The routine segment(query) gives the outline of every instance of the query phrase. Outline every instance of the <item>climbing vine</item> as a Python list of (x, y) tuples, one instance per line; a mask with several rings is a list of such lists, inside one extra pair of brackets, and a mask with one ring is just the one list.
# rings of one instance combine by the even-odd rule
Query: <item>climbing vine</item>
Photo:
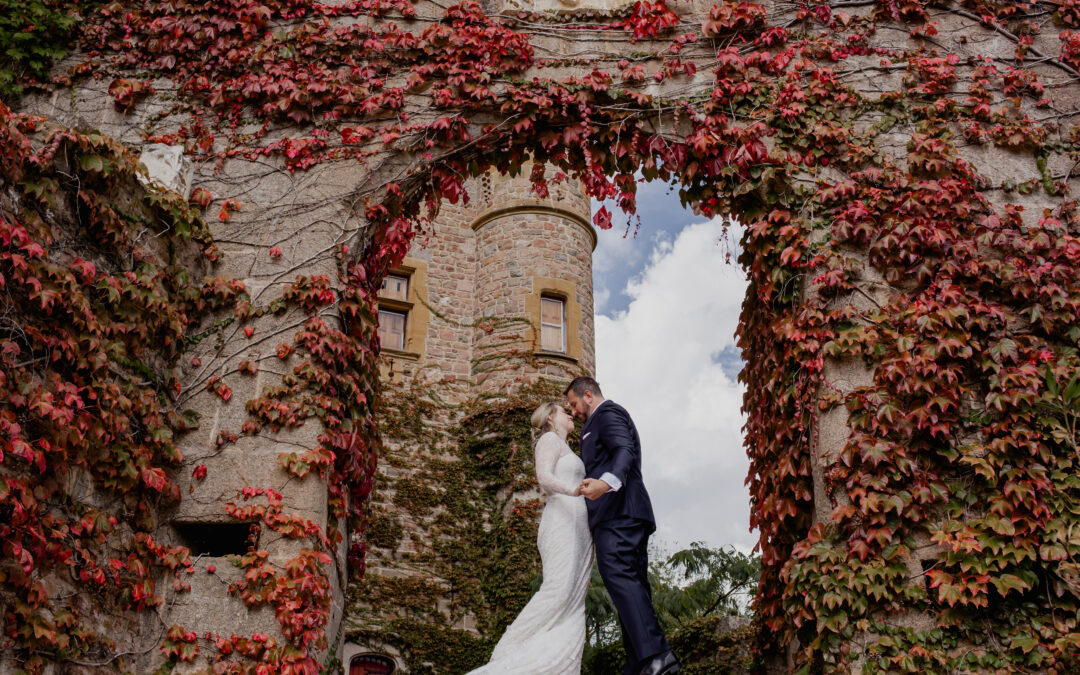
[[(135, 159), (118, 143), (102, 136), (54, 128), (43, 119), (14, 115), (0, 103), (0, 282), (4, 317), (0, 333), (0, 379), (4, 403), (0, 419), (0, 507), (4, 565), (0, 572), (5, 648), (25, 671), (38, 672), (49, 660), (105, 665), (115, 660), (113, 638), (100, 630), (100, 615), (152, 608), (161, 602), (157, 588), (163, 572), (182, 588), (193, 564), (186, 549), (161, 545), (154, 537), (158, 509), (181, 496), (170, 474), (183, 461), (173, 437), (197, 424), (192, 414), (172, 410), (179, 385), (174, 372), (186, 335), (204, 316), (229, 304), (186, 272), (216, 258), (217, 252), (197, 211), (172, 192), (140, 185)], [(165, 228), (169, 239), (142, 241), (145, 231)]]
[(11, 101), (18, 99), (26, 86), (40, 86), (42, 80), (47, 80), (51, 68), (57, 60), (65, 56), (83, 12), (92, 10), (97, 3), (92, 0), (88, 2), (59, 2), (55, 0), (1, 0), (0, 5), (0, 100)]
[[(318, 447), (283, 459), (289, 472), (325, 474), (334, 499), (332, 520), (363, 531), (378, 445), (371, 402), (377, 390), (372, 310), (379, 279), (404, 256), (423, 218), (434, 218), (442, 200), (467, 199), (464, 180), (493, 168), (508, 173), (533, 159), (535, 191), (547, 195), (546, 175), (580, 180), (589, 194), (634, 212), (637, 175), (677, 185), (684, 202), (708, 215), (736, 213), (747, 229), (741, 261), (751, 278), (738, 338), (744, 354), (750, 487), (764, 570), (756, 604), (763, 652), (790, 644), (799, 669), (931, 672), (984, 669), (1068, 672), (1075, 668), (1077, 632), (1076, 447), (1080, 238), (1073, 173), (1080, 142), (1070, 97), (1079, 76), (1076, 3), (893, 0), (763, 5), (725, 0), (699, 12), (658, 0), (608, 14), (547, 15), (512, 11), (493, 18), (472, 1), (442, 9), (401, 1), (234, 0), (228, 3), (146, 1), (108, 4), (78, 24), (75, 54), (46, 78), (43, 64), (60, 53), (46, 48), (18, 82), (52, 87), (101, 83), (118, 113), (139, 117), (144, 141), (183, 145), (189, 156), (224, 168), (231, 159), (270, 160), (295, 173), (347, 159), (363, 175), (358, 204), (370, 227), (361, 249), (338, 249), (338, 278), (301, 278), (277, 301), (257, 307), (233, 281), (207, 283), (169, 269), (183, 242), (215, 256), (204, 226), (181, 201), (150, 188), (137, 203), (109, 204), (135, 170), (118, 144), (88, 133), (59, 132), (33, 149), (33, 119), (4, 116), (6, 300), (28, 330), (10, 328), (5, 351), (5, 501), (20, 524), (4, 532), (8, 639), (28, 669), (79, 654), (109, 658), (110, 645), (69, 614), (45, 613), (37, 560), (78, 561), (78, 568), (110, 580), (118, 602), (136, 609), (155, 603), (142, 560), (179, 571), (189, 565), (182, 550), (161, 549), (149, 535), (152, 499), (177, 498), (168, 473), (181, 462), (170, 437), (192, 423), (167, 405), (173, 365), (197, 316), (230, 310), (238, 325), (285, 310), (308, 317), (292, 346), (304, 359), (281, 384), (249, 402), (250, 425), (221, 440), (318, 419), (325, 430)], [(311, 673), (328, 618), (327, 558), (338, 544), (336, 524), (323, 528), (285, 516), (274, 493), (256, 485), (234, 502), (234, 516), (306, 541), (305, 550), (285, 572), (266, 565), (255, 548), (237, 561), (248, 575), (235, 589), (249, 604), (275, 607), (286, 646), (251, 637), (209, 639), (183, 627), (164, 636), (168, 658), (186, 661), (213, 642), (222, 668), (289, 667)], [(129, 505), (122, 515), (83, 523), (52, 512), (52, 494), (69, 496), (55, 452)], [(90, 393), (115, 399), (104, 422), (121, 444), (71, 433)], [(162, 210), (175, 246), (133, 255), (142, 209)], [(562, 59), (539, 50), (529, 32), (556, 40), (600, 43), (596, 59)], [(102, 260), (76, 262), (64, 232), (92, 226)], [(101, 341), (67, 341), (33, 322), (62, 320), (69, 330), (104, 331)], [(233, 194), (192, 196), (226, 223), (239, 207)], [(116, 568), (94, 551), (126, 532)], [(228, 377), (251, 376), (253, 363), (209, 385), (223, 400), (232, 395)], [(393, 540), (397, 529), (375, 518), (372, 533)], [(416, 612), (436, 595), (431, 588), (417, 590)], [(402, 494), (419, 512), (430, 494)], [(593, 222), (607, 228), (613, 215), (601, 208)], [(27, 9), (22, 33), (39, 35)], [(491, 601), (461, 580), (462, 594)], [(132, 313), (156, 318), (130, 327)], [(46, 205), (62, 194), (67, 210)]]

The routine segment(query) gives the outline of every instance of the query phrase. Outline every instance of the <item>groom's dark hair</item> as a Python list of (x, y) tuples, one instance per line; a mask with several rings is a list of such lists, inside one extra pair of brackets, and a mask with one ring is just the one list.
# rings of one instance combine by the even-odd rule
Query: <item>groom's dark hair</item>
[(575, 396), (582, 397), (585, 391), (591, 391), (596, 396), (602, 397), (603, 395), (597, 381), (591, 377), (585, 376), (580, 376), (573, 379), (564, 391), (565, 396), (571, 391), (575, 392)]

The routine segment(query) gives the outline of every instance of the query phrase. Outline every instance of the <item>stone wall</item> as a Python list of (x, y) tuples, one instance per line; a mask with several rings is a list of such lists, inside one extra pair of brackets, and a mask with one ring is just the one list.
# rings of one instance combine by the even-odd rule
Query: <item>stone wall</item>
[[(563, 382), (594, 367), (591, 258), (596, 239), (589, 221), (589, 200), (570, 184), (555, 185), (549, 198), (537, 198), (528, 179), (486, 175), (468, 182), (469, 202), (447, 205), (415, 241), (400, 271), (414, 281), (408, 321), (426, 321), (424, 348), (407, 344), (405, 351), (385, 350), (382, 355), (384, 386), (384, 445), (372, 507), (366, 579), (353, 590), (346, 620), (347, 641), (342, 654), (344, 664), (357, 654), (379, 653), (394, 657), (402, 668), (417, 658), (433, 635), (416, 635), (402, 642), (389, 639), (405, 622), (419, 617), (458, 639), (472, 639), (481, 652), (500, 631), (505, 615), (492, 626), (492, 616), (476, 617), (477, 604), (462, 597), (468, 584), (455, 576), (471, 562), (440, 559), (450, 535), (467, 539), (477, 536), (442, 520), (460, 511), (435, 505), (465, 493), (484, 494), (467, 450), (466, 426), (484, 400), (501, 400), (541, 377)], [(488, 529), (500, 527), (502, 518), (523, 504), (533, 514), (540, 493), (531, 478), (531, 446), (500, 437), (492, 442), (511, 453), (510, 472), (490, 485), (492, 502), (469, 517), (486, 520)], [(567, 303), (567, 354), (548, 353), (539, 348), (539, 293), (555, 293)], [(525, 573), (536, 573), (539, 563), (530, 533), (521, 549)], [(527, 399), (518, 404), (529, 410), (543, 401)], [(413, 315), (420, 308), (431, 308), (420, 320)], [(527, 425), (527, 418), (516, 417), (517, 426)], [(526, 522), (527, 532), (534, 532), (535, 522)]]
[[(297, 428), (246, 434), (241, 429), (249, 418), (246, 403), (276, 385), (306, 356), (298, 351), (280, 359), (277, 346), (291, 343), (305, 320), (305, 313), (294, 308), (285, 313), (267, 314), (242, 325), (209, 315), (200, 337), (184, 356), (178, 375), (183, 388), (175, 403), (178, 410), (194, 410), (200, 418), (199, 428), (176, 439), (185, 459), (174, 476), (182, 495), (180, 503), (156, 515), (160, 525), (154, 537), (161, 544), (192, 547), (196, 573), (189, 577), (190, 590), (173, 590), (171, 580), (158, 580), (164, 602), (161, 615), (146, 615), (139, 630), (117, 629), (115, 638), (138, 672), (150, 672), (163, 658), (156, 644), (170, 625), (222, 636), (262, 633), (280, 638), (279, 622), (270, 607), (252, 609), (227, 589), (244, 574), (221, 556), (202, 551), (210, 537), (231, 554), (247, 550), (246, 528), (219, 527), (237, 523), (227, 512), (227, 503), (245, 504), (239, 492), (246, 487), (272, 488), (282, 493), (284, 515), (307, 519), (324, 529), (328, 527), (327, 486), (315, 471), (300, 480), (283, 470), (279, 455), (315, 448), (323, 429), (316, 418)], [(234, 159), (222, 163), (177, 161), (179, 147), (144, 142), (145, 121), (166, 108), (155, 99), (131, 116), (117, 112), (103, 82), (87, 82), (75, 89), (24, 98), (22, 109), (68, 126), (97, 130), (142, 151), (151, 179), (188, 197), (195, 189), (209, 190), (218, 206), (231, 198), (237, 205), (224, 219), (207, 212), (221, 256), (208, 274), (242, 281), (254, 306), (269, 306), (298, 275), (337, 278), (336, 250), (343, 244), (362, 250), (365, 233), (350, 197), (359, 179), (355, 168), (344, 163), (323, 166), (306, 173), (293, 174), (257, 161)], [(336, 647), (348, 575), (346, 560), (347, 532), (326, 573), (333, 587), (332, 620), (327, 630), (332, 652)], [(282, 570), (304, 544), (264, 529), (254, 543), (268, 552), (268, 563)], [(227, 400), (210, 388), (220, 380), (232, 391)], [(207, 664), (200, 659), (175, 671), (193, 672)], [(254, 375), (240, 371), (240, 362), (256, 364)], [(192, 477), (196, 466), (206, 466), (205, 480)]]
[[(471, 204), (445, 204), (432, 229), (419, 235), (407, 262), (425, 268), (427, 280), (414, 299), (417, 310), (431, 306), (422, 360), (411, 354), (387, 354), (381, 361), (388, 382), (412, 380), (437, 383), (439, 398), (461, 405), (483, 391), (505, 391), (540, 374), (566, 378), (593, 367), (591, 253), (594, 246), (588, 201), (575, 184), (554, 185), (549, 199), (532, 196), (527, 179), (493, 176), (470, 181)], [(284, 471), (278, 456), (316, 447), (322, 430), (316, 419), (276, 433), (243, 434), (248, 402), (277, 385), (305, 355), (297, 352), (280, 359), (277, 350), (303, 326), (304, 313), (294, 310), (262, 316), (244, 325), (206, 326), (206, 338), (197, 342), (182, 362), (178, 408), (198, 412), (200, 427), (178, 439), (185, 463), (175, 476), (183, 497), (180, 504), (159, 514), (158, 540), (165, 545), (187, 545), (195, 551), (196, 569), (189, 592), (166, 592), (163, 622), (218, 635), (262, 633), (280, 637), (277, 621), (269, 608), (252, 609), (226, 590), (243, 573), (220, 556), (202, 552), (207, 536), (236, 554), (246, 550), (247, 540), (226, 511), (227, 503), (244, 504), (239, 491), (249, 486), (273, 488), (282, 494), (285, 513), (327, 527), (327, 487), (314, 471), (301, 480)], [(141, 152), (151, 179), (187, 197), (202, 189), (214, 196), (207, 218), (222, 256), (208, 273), (243, 282), (254, 306), (269, 306), (297, 276), (338, 275), (336, 255), (342, 246), (360, 253), (369, 237), (360, 194), (401, 166), (389, 153), (361, 169), (352, 162), (326, 162), (302, 172), (286, 171), (278, 160), (240, 159), (192, 161), (181, 146), (147, 142), (148, 133), (173, 131), (187, 121), (167, 81), (153, 82), (159, 94), (123, 113), (114, 106), (107, 82), (92, 80), (45, 94), (27, 94), (20, 109), (68, 126), (97, 130)], [(580, 356), (534, 358), (536, 337), (523, 295), (532, 292), (532, 276), (560, 279), (573, 286), (579, 320), (571, 327)], [(334, 587), (333, 619), (327, 631), (332, 651), (338, 642), (348, 574), (345, 558), (346, 533), (329, 575)], [(488, 213), (484, 233), (498, 233), (513, 250), (513, 260), (495, 262), (477, 253), (478, 219)], [(300, 543), (263, 532), (254, 542), (270, 554), (269, 563), (282, 567), (299, 552)], [(495, 348), (482, 322), (498, 314), (509, 340)], [(151, 648), (140, 655), (137, 670), (147, 670), (162, 657)], [(507, 293), (498, 307), (479, 306), (497, 286)], [(504, 367), (492, 368), (480, 354), (494, 352)], [(232, 392), (227, 400), (211, 389), (220, 381)], [(498, 265), (504, 265), (505, 278), (485, 278)], [(141, 645), (138, 633), (122, 632), (132, 640), (118, 644)], [(535, 244), (543, 240), (546, 255), (534, 259)], [(476, 387), (484, 371), (492, 377), (486, 389)], [(256, 364), (254, 375), (240, 371), (241, 362)], [(270, 133), (270, 140), (288, 138), (288, 129)], [(206, 479), (192, 477), (197, 466), (206, 466)], [(456, 415), (445, 412), (440, 424), (452, 424)], [(402, 469), (387, 462), (384, 469), (391, 474)], [(183, 668), (199, 668), (206, 663), (200, 660)], [(381, 562), (376, 554), (371, 566), (378, 571)], [(495, 214), (502, 204), (514, 211)], [(76, 63), (78, 54), (58, 68)]]
[[(592, 368), (592, 297), (589, 289), (587, 205), (567, 183), (555, 186), (552, 198), (527, 195), (522, 181), (480, 178), (471, 183), (472, 203), (445, 206), (428, 233), (420, 235), (410, 256), (427, 274), (424, 302), (431, 306), (421, 355), (386, 355), (386, 382), (416, 392), (399, 427), (389, 428), (384, 477), (409, 478), (418, 470), (460, 459), (454, 449), (476, 450), (478, 470), (485, 470), (482, 443), (465, 445), (448, 433), (481, 413), (463, 407), (479, 395), (509, 392), (540, 373), (557, 378)], [(934, 25), (920, 32), (876, 3), (841, 3), (823, 19), (786, 3), (766, 3), (768, 22), (808, 36), (868, 24), (872, 30), (838, 49), (805, 56), (829, 65), (828, 83), (840, 82), (869, 105), (836, 110), (856, 118), (841, 132), (884, 162), (903, 166), (917, 155), (911, 106), (887, 116), (878, 106), (917, 91), (932, 92), (926, 81), (934, 67), (952, 73), (940, 115), (967, 104), (973, 72), (988, 60), (1005, 72), (1018, 63), (1041, 79), (1046, 103), (1027, 93), (1007, 96), (996, 88), (991, 97), (1006, 121), (1035, 120), (1054, 139), (1036, 159), (1027, 142), (1010, 140), (1004, 125), (977, 133), (958, 123), (948, 128), (950, 146), (980, 178), (971, 185), (995, 211), (1017, 213), (1027, 232), (1037, 231), (1041, 215), (1069, 199), (1053, 183), (1077, 190), (1071, 134), (1078, 111), (1075, 70), (1060, 59), (1063, 33), (1050, 19), (1068, 3), (1037, 6), (1046, 28), (1020, 37), (960, 6), (934, 6)], [(218, 151), (223, 155), (189, 165), (175, 161), (176, 148), (152, 148), (160, 180), (187, 195), (202, 187), (216, 198), (209, 216), (223, 256), (211, 273), (243, 280), (255, 304), (269, 305), (296, 275), (334, 274), (342, 244), (358, 254), (372, 237), (362, 209), (387, 197), (387, 185), (428, 165), (423, 153), (384, 145), (376, 133), (364, 162), (328, 161), (294, 172), (282, 157), (231, 155), (223, 137), (188, 152)], [(302, 322), (297, 312), (263, 315), (248, 326), (211, 326), (184, 363), (179, 404), (201, 413), (202, 427), (181, 440), (186, 462), (177, 473), (185, 499), (175, 511), (162, 515), (161, 540), (181, 544), (185, 537), (175, 526), (209, 527), (228, 520), (224, 504), (250, 481), (282, 490), (287, 511), (326, 527), (326, 486), (312, 475), (297, 481), (279, 470), (276, 456), (295, 449), (311, 449), (320, 430), (312, 420), (299, 431), (252, 435), (219, 445), (223, 432), (239, 432), (247, 417), (244, 403), (281, 381), (300, 354), (278, 358), (276, 344), (289, 341)], [(578, 77), (627, 57), (644, 66), (643, 78), (622, 82), (631, 92), (697, 102), (710, 100), (718, 51), (732, 46), (728, 36), (682, 44), (683, 57), (701, 67), (658, 77), (660, 58), (641, 58), (642, 49), (670, 46), (632, 40), (626, 31), (582, 31), (581, 26), (550, 25), (526, 16), (512, 24), (529, 33), (539, 61), (522, 79)], [(93, 128), (142, 150), (153, 135), (174, 133), (190, 121), (170, 80), (153, 81), (156, 93), (121, 114), (108, 93), (107, 79), (87, 78), (47, 95), (27, 96), (22, 108), (69, 126)], [(806, 449), (808, 494), (791, 518), (800, 523), (766, 565), (777, 579), (795, 544), (814, 525), (828, 525), (850, 503), (846, 484), (831, 474), (852, 436), (853, 418), (842, 408), (814, 412), (803, 434), (763, 466), (753, 480), (775, 470), (797, 450)], [(199, 622), (198, 630), (248, 631), (274, 627), (224, 591), (228, 573), (208, 575), (204, 556), (193, 594), (168, 594), (160, 623)], [(580, 311), (581, 353), (577, 361), (536, 355), (528, 299), (539, 290), (527, 280), (539, 278), (568, 282)], [(872, 309), (912, 290), (911, 279), (885, 281), (868, 246), (838, 249), (859, 288), (834, 299), (799, 281), (817, 270), (802, 270), (790, 280), (799, 304), (851, 309), (857, 324)], [(760, 211), (771, 200), (848, 179), (841, 168), (811, 161), (754, 190), (731, 189), (743, 203)], [(823, 358), (820, 392), (809, 392), (812, 405), (847, 395), (870, 383), (874, 365), (855, 359)], [(399, 530), (387, 526), (382, 546), (373, 540), (373, 578), (427, 544), (421, 520), (410, 515)], [(927, 563), (948, 553), (919, 532), (913, 533), (903, 572), (926, 601)], [(672, 106), (649, 120), (657, 139), (679, 140), (694, 124)], [(930, 626), (926, 604), (911, 603), (881, 619), (900, 628)], [(713, 3), (695, 2), (678, 6), (680, 32), (699, 34)], [(508, 444), (498, 467), (515, 479), (493, 492), (497, 502), (509, 503), (523, 466)], [(937, 65), (891, 62), (877, 54), (900, 48), (939, 50)], [(409, 91), (403, 104), (417, 125), (444, 116), (421, 93)], [(392, 19), (405, 30), (420, 32), (442, 14), (442, 6), (421, 1), (416, 19)], [(295, 554), (294, 546), (282, 540), (259, 540), (279, 565)], [(816, 638), (791, 628), (783, 639), (791, 656)], [(334, 560), (335, 617), (341, 616), (344, 561)], [(1031, 321), (1015, 320), (1000, 329), (1002, 339), (1031, 335)], [(436, 520), (442, 511), (422, 494), (412, 499), (417, 515)], [(419, 440), (419, 453), (395, 457), (395, 433)], [(810, 212), (815, 246), (822, 244), (832, 223)], [(478, 138), (485, 123), (507, 123), (492, 109), (469, 122)], [(295, 129), (270, 125), (262, 142), (286, 141)], [(151, 647), (136, 657), (136, 670), (145, 670), (161, 659)], [(863, 632), (845, 639), (845, 649), (865, 649), (874, 638)], [(764, 392), (749, 391), (751, 414), (770, 408)], [(220, 376), (233, 391), (230, 401), (205, 389)], [(754, 507), (761, 519), (783, 520), (763, 498)], [(444, 602), (449, 623), (467, 630), (468, 620)], [(375, 504), (385, 515), (397, 501), (387, 490)], [(824, 123), (797, 133), (811, 147)], [(206, 481), (188, 480), (196, 464), (208, 467)], [(750, 297), (744, 324), (761, 320)], [(442, 589), (436, 583), (426, 598), (439, 605)], [(747, 355), (752, 367), (773, 344)], [(766, 149), (792, 140), (764, 136)], [(427, 580), (421, 567), (399, 578)], [(244, 361), (260, 365), (255, 375), (240, 371)], [(755, 272), (766, 263), (756, 258), (747, 265)], [(706, 147), (715, 140), (702, 135), (695, 139)], [(336, 617), (329, 629), (332, 644), (337, 634)], [(813, 362), (790, 367), (804, 373)], [(964, 518), (983, 515), (973, 508)]]

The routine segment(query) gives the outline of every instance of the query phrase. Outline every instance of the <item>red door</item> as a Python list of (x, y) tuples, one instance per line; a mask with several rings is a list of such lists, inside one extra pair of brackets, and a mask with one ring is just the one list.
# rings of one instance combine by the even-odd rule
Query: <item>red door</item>
[(395, 669), (395, 664), (393, 660), (385, 656), (374, 654), (366, 654), (353, 657), (350, 662), (349, 675), (392, 675)]

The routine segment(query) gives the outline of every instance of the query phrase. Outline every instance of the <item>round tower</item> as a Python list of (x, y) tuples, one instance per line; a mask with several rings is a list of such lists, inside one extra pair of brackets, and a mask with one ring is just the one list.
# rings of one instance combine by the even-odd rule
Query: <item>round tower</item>
[(590, 201), (576, 182), (564, 181), (549, 187), (550, 195), (543, 199), (535, 194), (526, 171), (517, 177), (489, 175), (479, 180), (477, 213), (470, 225), (475, 233), (476, 269), (474, 292), (476, 326), (473, 339), (472, 376), (479, 394), (499, 392), (531, 373), (569, 378), (584, 372), (592, 373), (595, 365), (593, 305), (592, 256), (597, 238), (590, 222)]

